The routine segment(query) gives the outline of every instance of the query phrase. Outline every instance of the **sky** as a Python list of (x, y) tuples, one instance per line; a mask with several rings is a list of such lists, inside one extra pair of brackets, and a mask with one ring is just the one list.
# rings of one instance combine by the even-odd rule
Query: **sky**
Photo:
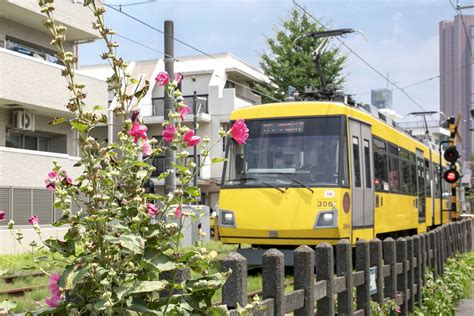
[[(308, 12), (331, 28), (353, 28), (361, 31), (367, 39), (360, 35), (350, 34), (343, 40), (359, 55), (401, 88), (439, 75), (439, 21), (453, 19), (455, 13), (448, 0), (297, 0)], [(123, 11), (163, 30), (165, 20), (174, 20), (175, 37), (209, 54), (228, 52), (258, 68), (261, 54), (268, 50), (265, 39), (273, 36), (275, 30), (288, 15), (293, 5), (291, 0), (160, 0), (146, 4), (123, 7)], [(164, 40), (162, 34), (146, 27), (118, 12), (108, 9), (106, 16), (106, 24), (120, 34), (152, 48), (148, 49), (119, 37), (120, 46), (118, 54), (128, 61), (162, 58)], [(345, 91), (354, 94), (357, 101), (370, 103), (370, 89), (387, 88), (387, 81), (372, 70), (342, 45), (340, 53), (349, 56), (343, 73), (346, 78)], [(394, 110), (403, 115), (412, 112), (426, 110), (439, 110), (439, 78), (434, 79), (404, 90), (418, 105), (414, 103), (400, 91), (388, 83), (393, 92)], [(98, 54), (104, 49), (100, 41), (90, 44), (83, 44), (80, 49), (80, 65), (103, 63)], [(175, 56), (199, 55), (197, 51), (175, 42)], [(104, 0), (108, 4), (128, 4), (144, 0)], [(338, 42), (334, 40), (331, 45), (339, 46)], [(474, 4), (466, 0), (462, 4)], [(471, 13), (466, 10), (465, 15)]]

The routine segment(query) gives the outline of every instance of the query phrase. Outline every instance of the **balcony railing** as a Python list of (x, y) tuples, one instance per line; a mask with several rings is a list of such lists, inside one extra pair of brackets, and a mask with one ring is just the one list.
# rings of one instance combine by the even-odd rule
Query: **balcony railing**
[[(155, 116), (164, 116), (164, 100), (163, 96), (158, 98), (153, 98), (152, 101), (152, 115)], [(197, 102), (196, 106), (199, 113), (209, 113), (208, 110), (208, 95), (206, 94), (200, 94), (202, 95), (197, 95)], [(192, 108), (194, 95), (189, 95), (187, 96), (183, 96), (184, 100), (184, 103)]]
[(0, 48), (4, 48), (26, 55), (33, 57), (38, 58), (45, 61), (61, 65), (64, 65), (57, 57), (50, 53), (34, 48), (23, 45), (12, 41), (6, 40), (7, 41), (0, 40)]

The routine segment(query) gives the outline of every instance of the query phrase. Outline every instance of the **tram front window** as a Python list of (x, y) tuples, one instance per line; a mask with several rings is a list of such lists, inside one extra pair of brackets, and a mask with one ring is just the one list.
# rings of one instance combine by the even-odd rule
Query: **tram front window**
[(235, 141), (229, 142), (228, 159), (225, 168), (224, 187), (264, 187), (273, 186), (277, 187), (332, 186), (348, 185), (347, 166), (347, 157), (344, 122), (342, 117), (315, 117), (308, 118), (262, 120), (246, 121), (249, 131), (249, 137), (246, 144), (238, 145)]

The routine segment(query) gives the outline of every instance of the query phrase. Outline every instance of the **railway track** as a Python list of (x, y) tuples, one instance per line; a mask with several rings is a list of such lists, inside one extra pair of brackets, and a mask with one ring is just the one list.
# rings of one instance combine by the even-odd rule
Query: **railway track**
[[(0, 295), (23, 296), (21, 295), (25, 295), (26, 292), (34, 291), (33, 290), (47, 287), (47, 284), (43, 284), (45, 285), (40, 285), (10, 289), (6, 290), (0, 288)], [(17, 274), (5, 276), (0, 277), (0, 280), (4, 281), (5, 284), (14, 284), (16, 280), (21, 279), (35, 277), (39, 277), (45, 275), (44, 273), (40, 271), (36, 271), (31, 273)]]

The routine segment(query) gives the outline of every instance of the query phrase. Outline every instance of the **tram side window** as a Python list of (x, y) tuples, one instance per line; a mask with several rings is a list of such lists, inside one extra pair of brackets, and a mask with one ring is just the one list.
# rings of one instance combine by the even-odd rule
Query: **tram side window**
[(364, 139), (364, 153), (366, 177), (366, 188), (371, 188), (372, 186), (371, 172), (370, 153), (370, 144), (368, 140)]
[(388, 177), (389, 181), (390, 192), (399, 192), (400, 190), (400, 184), (399, 155), (399, 148), (393, 145), (389, 144), (388, 143), (389, 161), (389, 168)]
[(402, 149), (400, 151), (401, 179), (401, 193), (406, 194), (411, 194), (412, 191), (413, 193), (413, 189), (411, 185), (410, 166), (409, 159), (409, 154), (406, 150)]
[(416, 157), (414, 153), (409, 153), (410, 172), (411, 178), (410, 177), (410, 182), (411, 192), (410, 190), (411, 195), (417, 195), (417, 182), (416, 163)]
[(430, 181), (431, 183), (430, 163), (429, 160), (425, 159), (425, 181), (425, 191), (426, 197), (431, 197), (431, 186)]
[(374, 171), (374, 178), (375, 190), (380, 191), (388, 191), (389, 187), (387, 169), (387, 158), (386, 143), (379, 139), (375, 138), (373, 139)]
[(439, 171), (440, 166), (438, 164), (434, 164), (434, 192), (435, 198), (440, 198), (440, 169)]
[(354, 169), (354, 186), (357, 187), (361, 187), (361, 179), (360, 160), (359, 141), (358, 137), (353, 136), (353, 149), (354, 163), (353, 161)]

